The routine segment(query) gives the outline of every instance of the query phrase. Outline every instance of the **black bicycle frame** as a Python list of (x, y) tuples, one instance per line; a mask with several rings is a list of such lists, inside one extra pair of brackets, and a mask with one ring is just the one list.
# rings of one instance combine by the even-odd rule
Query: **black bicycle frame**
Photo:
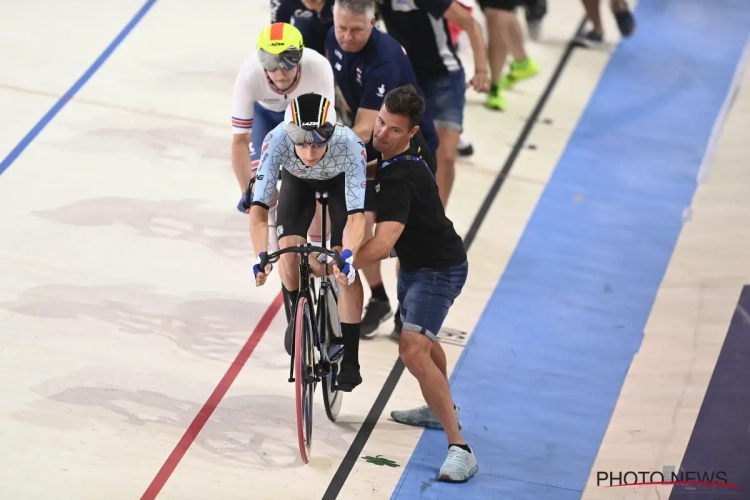
[[(330, 282), (323, 278), (318, 295), (317, 307), (313, 309), (314, 320), (313, 329), (313, 343), (318, 349), (321, 354), (321, 362), (318, 366), (318, 373), (312, 374), (315, 378), (326, 376), (330, 366), (328, 354), (324, 348), (324, 342), (321, 338), (321, 330), (325, 335), (328, 315), (325, 298)], [(300, 245), (296, 248), (306, 247), (307, 251), (297, 250), (300, 260), (299, 266), (300, 286), (298, 297), (303, 296), (307, 298), (309, 304), (313, 304), (313, 299), (311, 291), (310, 266), (308, 259), (316, 250), (312, 245)], [(316, 192), (316, 198), (321, 205), (321, 248), (330, 251), (327, 247), (326, 240), (327, 229), (326, 225), (327, 209), (327, 192), (322, 197), (320, 192)], [(289, 382), (294, 382), (294, 363), (296, 355), (296, 342), (293, 342), (292, 347)], [(293, 306), (293, 321), (297, 321), (296, 302)], [(339, 266), (343, 265), (337, 253), (333, 256)]]
[[(321, 280), (320, 290), (318, 292), (317, 312), (316, 323), (319, 335), (322, 330), (324, 336), (327, 331), (328, 319), (328, 311), (326, 299), (328, 288), (332, 286), (329, 279), (325, 278)], [(323, 201), (320, 201), (321, 205), (321, 246), (328, 249), (327, 242), (327, 228), (326, 224), (327, 216), (327, 193), (324, 193)], [(328, 353), (324, 348), (326, 339), (317, 338), (316, 340), (320, 349), (323, 360), (327, 365), (329, 361)], [(316, 192), (316, 198), (321, 199), (321, 193)], [(343, 267), (343, 262), (337, 262), (337, 266)], [(331, 366), (326, 366), (325, 369), (329, 370)], [(335, 260), (340, 261), (340, 257)], [(326, 373), (320, 375), (328, 375)]]

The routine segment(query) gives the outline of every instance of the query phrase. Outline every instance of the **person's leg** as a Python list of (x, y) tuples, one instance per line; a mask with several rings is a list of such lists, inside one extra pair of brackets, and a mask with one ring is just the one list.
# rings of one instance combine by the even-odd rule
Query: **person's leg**
[[(432, 360), (446, 379), (448, 381), (447, 368), (447, 361), (445, 353), (440, 342), (432, 342), (432, 347), (430, 353)], [(409, 423), (409, 413), (413, 410), (404, 411), (394, 411), (393, 413), (400, 416), (407, 421), (401, 422), (410, 425), (418, 425), (442, 430), (442, 426), (432, 413), (427, 414), (427, 425), (413, 424)], [(402, 327), (403, 325), (401, 319), (397, 328), (391, 334), (391, 338), (400, 343)], [(457, 419), (460, 415), (460, 409), (456, 405), (456, 411)], [(429, 407), (423, 407), (424, 410), (429, 410)], [(459, 420), (459, 429), (461, 428), (461, 424)], [(400, 314), (400, 305), (398, 311)]]
[(437, 166), (436, 179), (442, 204), (446, 208), (455, 179), (455, 165), (460, 134), (463, 126), (463, 117), (465, 104), (466, 78), (464, 69), (447, 73), (424, 83), (420, 82), (430, 113), (434, 120), (439, 139), (440, 145), (436, 153)]
[[(576, 46), (586, 48), (595, 48), (601, 46), (604, 40), (604, 31), (601, 16), (600, 0), (582, 0), (586, 15), (592, 24), (592, 28), (588, 31), (577, 36), (574, 43)], [(615, 18), (621, 35), (626, 38), (632, 36), (635, 29), (635, 20), (630, 11), (626, 0), (610, 0), (610, 7)]]
[[(298, 245), (306, 242), (307, 231), (315, 213), (315, 190), (302, 180), (282, 169), (282, 179), (277, 207), (277, 231), (280, 249)], [(291, 355), (294, 333), (294, 324), (293, 317), (300, 285), (299, 280), (299, 256), (294, 253), (286, 253), (280, 257), (278, 264), (278, 270), (290, 309), (290, 316), (285, 334), (284, 343), (287, 353)]]
[[(440, 473), (440, 479), (448, 481), (466, 481), (478, 472), (475, 456), (460, 432), (457, 407), (453, 402), (446, 374), (434, 360), (440, 355), (433, 356), (433, 344), (438, 343), (436, 336), (450, 308), (466, 281), (468, 264), (445, 270), (426, 269), (414, 272), (399, 272), (399, 295), (403, 297), (401, 305), (404, 322), (399, 347), (400, 357), (406, 367), (418, 381), (428, 407), (414, 410), (439, 422), (447, 437), (449, 451)], [(395, 421), (402, 421), (398, 412), (391, 412)]]
[[(460, 135), (457, 147), (458, 156), (463, 157), (468, 157), (473, 155), (473, 146), (468, 136), (463, 131)], [(448, 21), (449, 30), (451, 35), (451, 39), (457, 51), (459, 49), (458, 44), (459, 37), (463, 30), (452, 22)], [(466, 10), (471, 13), (473, 10), (472, 4), (467, 4), (459, 0), (458, 3)]]
[(547, 12), (547, 5), (546, 0), (524, 0), (528, 30), (530, 38), (534, 40), (540, 40), (542, 22)]
[(520, 21), (515, 9), (521, 4), (521, 0), (503, 0), (504, 7), (502, 16), (503, 16), (505, 27), (504, 33), (508, 49), (513, 59), (510, 63), (510, 70), (503, 78), (500, 84), (502, 88), (509, 89), (519, 82), (533, 77), (537, 75), (539, 71), (538, 64), (529, 57), (525, 47), (524, 33), (521, 26)]
[[(362, 282), (358, 273), (354, 282), (348, 285), (338, 285), (338, 306), (344, 352), (340, 372), (335, 379), (340, 390), (347, 392), (351, 391), (362, 382), (358, 355), (362, 314), (364, 297)], [(339, 252), (343, 251), (343, 235), (345, 231), (348, 217), (345, 194), (345, 182), (344, 175), (342, 174), (329, 182), (329, 212), (332, 223), (331, 230), (331, 247)]]
[(600, 11), (600, 4), (601, 0), (581, 0), (586, 12), (586, 16), (593, 26), (589, 31), (579, 34), (575, 39), (574, 44), (579, 47), (590, 48), (594, 48), (600, 46), (603, 42), (603, 38), (604, 34)]
[[(387, 293), (384, 287), (381, 271), (381, 262), (360, 269), (370, 288), (371, 296), (364, 310), (364, 314), (361, 319), (360, 332), (362, 338), (370, 339), (375, 336), (380, 325), (392, 316), (392, 311)], [(365, 210), (366, 224), (364, 242), (372, 238), (374, 234), (376, 201), (375, 182), (367, 180), (365, 203)]]
[(604, 33), (600, 10), (600, 6), (601, 0), (582, 0), (588, 19), (592, 22), (593, 26), (593, 31), (601, 35)]
[[(405, 331), (409, 324), (420, 323), (429, 323), (436, 337), (452, 303), (460, 293), (468, 273), (468, 263), (448, 270), (444, 270), (432, 275), (434, 282), (431, 289), (424, 286), (420, 287), (412, 285), (411, 281), (421, 278), (420, 283), (426, 283), (425, 272), (421, 275), (417, 273), (400, 272), (398, 294), (399, 302), (402, 306), (402, 315)], [(443, 429), (442, 423), (430, 406), (421, 406), (413, 409), (393, 411), (390, 416), (397, 422), (408, 425), (437, 429)], [(444, 352), (439, 342), (435, 341), (431, 344), (430, 358), (447, 382), (447, 364)], [(460, 408), (456, 405), (455, 410), (456, 418), (460, 418)], [(440, 312), (436, 309), (439, 305), (443, 306)], [(425, 319), (420, 319), (420, 315), (425, 316), (430, 315)], [(429, 308), (429, 312), (424, 311)], [(459, 420), (459, 430), (461, 425)]]
[(453, 401), (447, 379), (432, 359), (431, 353), (432, 343), (437, 341), (418, 331), (405, 320), (399, 347), (400, 357), (409, 371), (418, 381), (424, 398), (430, 410), (437, 418), (446, 434), (450, 444), (465, 444), (459, 428), (456, 406)]
[(502, 78), (508, 54), (508, 49), (504, 34), (504, 25), (503, 10), (491, 6), (493, 3), (488, 0), (480, 0), (480, 4), (485, 15), (487, 28), (488, 60), (490, 68), (490, 74), (492, 85), (485, 104), (491, 109), (500, 110), (505, 110), (506, 104), (502, 89), (499, 84)]
[[(480, 5), (486, 17), (488, 36), (488, 52), (492, 84), (487, 100), (487, 106), (492, 109), (504, 110), (506, 106), (503, 89), (512, 87), (516, 82), (535, 76), (539, 70), (538, 65), (527, 55), (524, 44), (523, 33), (515, 9), (520, 4), (520, 0), (480, 0)], [(503, 77), (504, 68), (509, 52), (512, 57), (511, 70), (507, 76)]]
[[(278, 193), (277, 192), (269, 210), (268, 223), (269, 232), (268, 253), (272, 253), (279, 250), (279, 245), (277, 229)], [(281, 287), (285, 316), (288, 324), (291, 321), (293, 304), (292, 299), (287, 289), (282, 282)], [(296, 302), (296, 298), (295, 296), (294, 302)]]

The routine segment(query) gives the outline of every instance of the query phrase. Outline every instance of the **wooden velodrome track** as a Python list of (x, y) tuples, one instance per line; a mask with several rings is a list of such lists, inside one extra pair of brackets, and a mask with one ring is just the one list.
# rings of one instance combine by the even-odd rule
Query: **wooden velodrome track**
[[(363, 385), (345, 399), (339, 423), (329, 423), (317, 399), (313, 459), (304, 466), (297, 456), (293, 388), (288, 382), (277, 280), (258, 290), (251, 283), (252, 254), (244, 218), (233, 209), (238, 194), (229, 164), (231, 89), (236, 71), (268, 17), (268, 1), (123, 0), (55, 2), (40, 0), (1, 7), (3, 69), (0, 73), (0, 242), (0, 497), (6, 499), (387, 499), (653, 499), (749, 497), (748, 406), (750, 294), (749, 172), (750, 77), (741, 64), (750, 28), (750, 12), (740, 0), (641, 0), (636, 9), (637, 35), (617, 45), (615, 24), (605, 9), (609, 47), (596, 51), (573, 49), (568, 44), (583, 19), (579, 2), (551, 1), (542, 41), (528, 46), (543, 68), (539, 77), (510, 93), (505, 114), (484, 110), (481, 97), (470, 92), (466, 127), (477, 153), (462, 163), (448, 212), (469, 246), (471, 277), (445, 325), (465, 334), (444, 340), (467, 439), (476, 449), (481, 473), (466, 485), (444, 485), (434, 480), (447, 446), (442, 433), (402, 427), (389, 420), (390, 410), (421, 404), (419, 387), (397, 362), (397, 346), (384, 335), (362, 345)], [(390, 296), (396, 296), (393, 262), (383, 269)], [(672, 470), (690, 485), (642, 484), (671, 479)]]

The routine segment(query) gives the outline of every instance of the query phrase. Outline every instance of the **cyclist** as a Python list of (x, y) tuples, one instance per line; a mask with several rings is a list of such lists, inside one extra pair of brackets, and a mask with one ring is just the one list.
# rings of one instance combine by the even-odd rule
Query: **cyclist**
[[(335, 99), (335, 89), (332, 69), (327, 59), (315, 51), (305, 48), (301, 33), (296, 27), (286, 23), (275, 23), (262, 30), (257, 41), (257, 52), (243, 63), (236, 78), (234, 89), (232, 119), (233, 136), (231, 159), (234, 172), (243, 193), (237, 209), (244, 213), (250, 208), (245, 192), (257, 169), (262, 141), (269, 131), (283, 121), (284, 112), (291, 100), (307, 92), (318, 92), (329, 99)], [(320, 226), (319, 212), (311, 228), (311, 237), (317, 239)], [(290, 318), (289, 297), (287, 291), (282, 289), (285, 297), (285, 309), (288, 320)], [(273, 203), (269, 217), (271, 226), (275, 225), (275, 207)], [(271, 232), (271, 246), (274, 250), (278, 245), (275, 232)]]
[[(274, 195), (277, 180), (281, 177), (282, 181), (278, 196), (277, 231), (280, 249), (306, 242), (305, 236), (316, 210), (316, 191), (327, 192), (331, 226), (331, 248), (340, 251), (345, 265), (340, 271), (334, 264), (333, 270), (339, 283), (339, 313), (344, 351), (340, 372), (337, 377), (337, 384), (342, 391), (348, 392), (361, 383), (358, 358), (360, 320), (363, 306), (363, 291), (360, 279), (352, 264), (353, 255), (362, 243), (365, 227), (364, 204), (366, 181), (366, 155), (364, 143), (347, 127), (336, 124), (336, 114), (331, 100), (319, 94), (309, 93), (296, 97), (287, 108), (283, 121), (265, 137), (261, 150), (261, 157), (250, 212), (252, 243), (258, 257), (254, 270), (257, 286), (263, 285), (272, 266), (259, 270), (259, 262), (268, 247), (268, 210)], [(295, 304), (299, 289), (298, 254), (287, 253), (281, 256), (279, 263), (280, 278), (290, 297), (291, 304)], [(284, 342), (287, 353), (291, 355), (294, 325), (293, 320), (288, 323)], [(321, 276), (322, 264), (311, 258), (310, 263), (314, 273)]]

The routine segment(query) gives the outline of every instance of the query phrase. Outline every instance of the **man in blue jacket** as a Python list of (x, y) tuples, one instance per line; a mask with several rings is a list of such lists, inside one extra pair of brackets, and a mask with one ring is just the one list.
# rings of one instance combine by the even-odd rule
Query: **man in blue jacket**
[[(369, 162), (376, 162), (377, 155), (371, 141), (378, 114), (386, 94), (396, 88), (411, 83), (424, 98), (419, 86), (411, 63), (403, 47), (393, 38), (375, 28), (375, 0), (336, 0), (333, 9), (333, 28), (329, 31), (326, 43), (327, 55), (332, 66), (336, 83), (353, 119), (352, 130), (366, 145)], [(379, 262), (361, 269), (371, 289), (371, 297), (366, 307), (361, 326), (362, 338), (373, 338), (380, 324), (393, 315), (388, 297), (383, 286)], [(368, 181), (365, 207), (367, 222), (365, 241), (372, 237), (377, 207), (374, 182)], [(426, 114), (418, 126), (435, 158), (439, 143), (432, 116)], [(397, 310), (394, 320), (397, 332), (401, 330), (400, 316)]]

